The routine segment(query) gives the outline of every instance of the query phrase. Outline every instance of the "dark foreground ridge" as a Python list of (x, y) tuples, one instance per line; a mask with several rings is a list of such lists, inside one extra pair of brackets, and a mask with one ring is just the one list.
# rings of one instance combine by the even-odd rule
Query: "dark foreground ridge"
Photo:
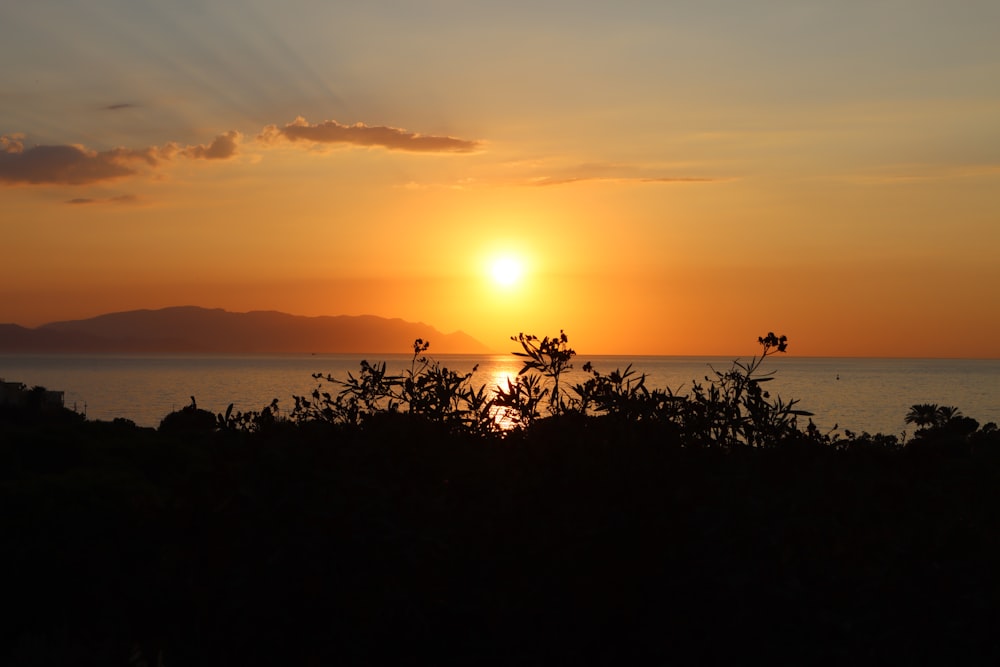
[[(505, 430), (490, 429), (431, 400), (456, 377), (430, 361), (404, 377), (378, 379), (379, 365), (298, 403), (296, 412), (280, 419), (274, 405), (249, 415), (213, 415), (192, 405), (167, 417), (156, 431), (123, 421), (95, 422), (42, 402), (0, 409), (0, 510), (6, 545), (0, 557), (7, 607), (15, 612), (1, 628), (0, 664), (320, 665), (431, 661), (436, 664), (610, 664), (926, 662), (993, 665), (999, 657), (1000, 589), (1000, 433), (939, 409), (911, 411), (918, 435), (904, 444), (892, 436), (852, 434), (837, 438), (796, 426), (794, 408), (759, 393), (758, 358), (707, 383), (699, 394), (666, 401), (675, 418), (662, 418), (598, 380), (635, 388), (636, 376), (595, 373), (588, 406), (551, 398), (559, 368), (573, 357), (564, 338), (522, 338), (525, 362), (547, 382), (537, 394), (522, 386), (521, 397), (539, 397), (545, 409), (533, 415), (511, 385), (499, 400), (520, 410)], [(756, 439), (783, 408), (790, 422)], [(382, 389), (408, 399), (393, 408), (391, 395), (366, 407)], [(732, 422), (727, 430), (709, 416), (716, 410)]]

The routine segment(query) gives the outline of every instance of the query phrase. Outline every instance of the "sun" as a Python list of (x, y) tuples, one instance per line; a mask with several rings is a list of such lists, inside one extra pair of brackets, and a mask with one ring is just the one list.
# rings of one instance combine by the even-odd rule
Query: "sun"
[(492, 264), (490, 273), (493, 279), (496, 284), (507, 287), (512, 286), (519, 282), (523, 274), (523, 263), (518, 259), (511, 256), (505, 256), (495, 259)]

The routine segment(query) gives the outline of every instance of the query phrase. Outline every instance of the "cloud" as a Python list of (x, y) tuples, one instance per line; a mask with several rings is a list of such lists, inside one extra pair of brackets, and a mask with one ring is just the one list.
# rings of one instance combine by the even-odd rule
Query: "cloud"
[(126, 109), (135, 108), (139, 105), (130, 103), (116, 103), (105, 106), (101, 110), (114, 111)]
[(134, 195), (121, 195), (107, 198), (74, 198), (66, 201), (67, 204), (76, 205), (83, 205), (109, 203), (114, 204), (128, 204), (137, 202), (139, 198)]
[(394, 150), (413, 152), (440, 153), (470, 153), (480, 148), (481, 142), (445, 136), (422, 135), (397, 128), (382, 126), (369, 126), (362, 123), (351, 125), (343, 125), (333, 119), (312, 125), (301, 116), (283, 127), (268, 124), (256, 138), (265, 143), (273, 143), (283, 140), (330, 144), (351, 144), (361, 146), (376, 146)]
[(87, 150), (80, 146), (72, 145), (42, 145), (25, 149), (20, 139), (15, 136), (0, 138), (0, 182), (15, 184), (57, 184), (80, 185), (116, 179), (135, 174), (137, 170), (130, 164), (140, 161), (155, 165), (156, 158), (150, 150), (140, 151), (117, 149), (100, 152)]
[(608, 180), (595, 177), (536, 177), (528, 181), (528, 185), (542, 187), (564, 185), (587, 181), (600, 180)]
[(411, 181), (393, 186), (393, 187), (410, 191), (431, 190), (439, 190), (443, 189), (450, 190), (465, 190), (474, 187), (478, 184), (475, 178), (463, 178), (455, 181), (449, 182), (432, 183)]
[(727, 178), (691, 176), (669, 176), (656, 174), (657, 169), (615, 164), (606, 165), (581, 165), (564, 169), (557, 169), (555, 174), (538, 176), (527, 179), (526, 184), (530, 186), (539, 187), (556, 186), (587, 182), (632, 183), (649, 184), (683, 184), (708, 183), (731, 180)]
[(176, 144), (138, 149), (118, 148), (106, 151), (94, 151), (78, 145), (43, 145), (24, 148), (24, 134), (0, 135), (0, 183), (14, 184), (85, 185), (114, 180), (138, 174), (140, 166), (155, 167), (178, 156), (193, 159), (225, 159), (237, 155), (241, 134), (231, 131), (218, 136), (208, 145), (180, 146)]
[(731, 179), (708, 177), (649, 177), (647, 178), (631, 179), (646, 183), (701, 183), (725, 181)]
[[(139, 149), (121, 148), (99, 151), (76, 144), (25, 146), (25, 135), (20, 133), (0, 136), (0, 185), (87, 185), (135, 176), (141, 172), (161, 167), (163, 163), (180, 158), (195, 160), (226, 160), (239, 154), (243, 136), (239, 131), (231, 130), (218, 135), (208, 144), (182, 145), (173, 142)], [(312, 125), (301, 117), (283, 127), (268, 124), (257, 137), (258, 142), (269, 144), (284, 141), (381, 147), (391, 150), (430, 153), (468, 153), (479, 149), (481, 142), (445, 136), (424, 135), (386, 126), (344, 125), (332, 120)], [(117, 103), (106, 106), (105, 110), (113, 111), (134, 107), (132, 103)], [(79, 204), (94, 203), (84, 198), (70, 200)]]
[(528, 185), (539, 187), (566, 185), (584, 182), (642, 183), (651, 184), (675, 184), (710, 183), (723, 181), (731, 179), (703, 177), (629, 177), (599, 176), (588, 177), (580, 176), (578, 177), (541, 177), (529, 180)]
[(25, 135), (21, 133), (15, 133), (10, 135), (4, 135), (0, 136), (0, 153), (19, 153), (23, 151), (23, 140)]
[(509, 161), (500, 166), (509, 173), (507, 182), (511, 185), (531, 187), (544, 187), (567, 186), (584, 183), (639, 184), (691, 184), (724, 182), (732, 180), (731, 176), (701, 175), (713, 167), (706, 164), (683, 162), (658, 161), (643, 163), (601, 162), (571, 163), (554, 156), (549, 158), (538, 158)]
[(895, 164), (883, 165), (843, 176), (844, 181), (867, 185), (890, 185), (939, 181), (948, 181), (962, 179), (993, 178), (1000, 174), (1000, 164), (942, 164), (915, 163), (911, 164)]
[(239, 132), (229, 131), (216, 137), (211, 144), (190, 146), (177, 150), (180, 155), (194, 159), (226, 159), (235, 156), (238, 152), (239, 146), (242, 136)]

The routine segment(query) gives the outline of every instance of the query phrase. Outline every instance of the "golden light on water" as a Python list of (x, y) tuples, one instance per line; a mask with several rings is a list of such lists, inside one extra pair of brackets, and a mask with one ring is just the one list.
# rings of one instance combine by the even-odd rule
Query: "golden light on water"
[[(510, 385), (516, 383), (521, 365), (519, 361), (512, 357), (504, 359), (510, 363), (498, 363), (492, 366), (485, 382), (486, 390), (494, 397), (499, 389), (507, 390)], [(494, 406), (490, 413), (498, 426), (505, 430), (513, 427), (514, 423), (512, 416), (507, 408)]]
[(522, 364), (515, 358), (511, 357), (509, 363), (498, 363), (492, 367), (485, 383), (487, 390), (493, 392), (499, 387), (506, 389), (509, 383), (515, 383)]

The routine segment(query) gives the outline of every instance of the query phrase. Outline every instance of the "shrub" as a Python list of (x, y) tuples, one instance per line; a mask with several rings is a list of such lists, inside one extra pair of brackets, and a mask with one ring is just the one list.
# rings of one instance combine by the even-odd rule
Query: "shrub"
[(169, 413), (161, 422), (158, 429), (161, 433), (172, 435), (194, 435), (208, 433), (217, 430), (217, 418), (212, 412), (198, 408), (194, 396), (191, 396), (191, 404), (179, 410)]
[[(410, 367), (401, 375), (388, 374), (386, 362), (372, 363), (362, 359), (358, 376), (350, 373), (345, 381), (320, 372), (312, 376), (321, 383), (309, 397), (294, 396), (295, 406), (291, 419), (298, 423), (315, 421), (359, 427), (379, 415), (402, 412), (433, 422), (443, 424), (454, 430), (482, 434), (500, 430), (495, 417), (494, 403), (483, 385), (475, 389), (471, 381), (476, 369), (464, 374), (447, 368), (424, 354), (431, 344), (421, 339), (415, 339)], [(334, 393), (322, 384), (327, 383), (340, 388)]]

